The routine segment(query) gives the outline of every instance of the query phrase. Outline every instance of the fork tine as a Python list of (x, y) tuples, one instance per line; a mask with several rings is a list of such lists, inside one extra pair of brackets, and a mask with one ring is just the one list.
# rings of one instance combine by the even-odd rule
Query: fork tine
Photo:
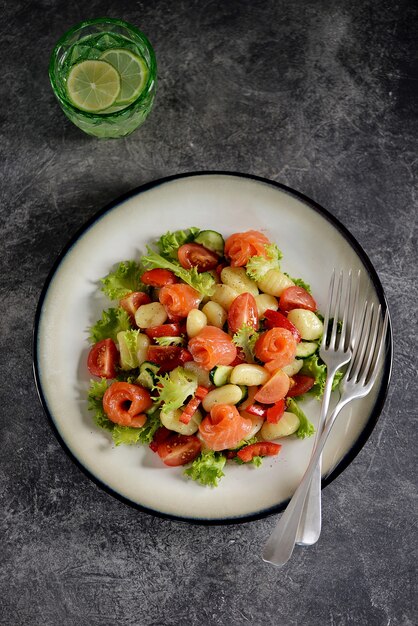
[(365, 342), (367, 345), (367, 358), (365, 358), (365, 363), (363, 366), (363, 373), (362, 377), (359, 382), (364, 385), (366, 384), (366, 381), (369, 377), (371, 366), (373, 362), (373, 358), (375, 354), (375, 349), (378, 336), (379, 329), (381, 317), (381, 304), (379, 306), (373, 320), (371, 320), (371, 325), (369, 337), (367, 342)]
[(367, 386), (368, 389), (373, 386), (380, 371), (382, 364), (382, 355), (386, 342), (387, 330), (388, 332), (389, 315), (388, 308), (386, 310), (380, 334), (376, 347), (375, 351), (376, 357), (372, 362), (372, 370)]
[(371, 303), (367, 311), (361, 337), (360, 338), (358, 344), (357, 356), (358, 360), (357, 365), (357, 369), (355, 379), (358, 383), (362, 372), (364, 368), (364, 361), (368, 346), (369, 342), (370, 334), (370, 330), (372, 323), (374, 311), (374, 303)]
[(341, 303), (343, 284), (343, 272), (341, 269), (339, 277), (336, 296), (335, 301), (335, 305), (333, 313), (333, 322), (330, 340), (329, 343), (330, 348), (335, 349), (338, 323), (338, 320), (341, 308)]
[(345, 348), (347, 320), (350, 310), (351, 299), (352, 273), (351, 268), (348, 274), (348, 278), (346, 287), (344, 308), (343, 309), (342, 323), (342, 327), (340, 339), (340, 345)]
[(324, 318), (324, 331), (322, 340), (321, 345), (325, 349), (327, 342), (328, 331), (328, 327), (333, 298), (334, 291), (335, 277), (335, 267), (332, 272), (328, 292), (327, 305)]
[(360, 284), (361, 270), (358, 270), (356, 284), (355, 288), (354, 295), (350, 316), (351, 323), (349, 333), (348, 347), (352, 348), (353, 342), (356, 338), (356, 329), (358, 321), (357, 319), (359, 316), (359, 300)]
[(353, 344), (352, 351), (353, 349), (352, 359), (346, 374), (347, 379), (353, 379), (357, 380), (360, 373), (366, 347), (370, 324), (370, 320), (373, 309), (373, 303), (369, 308), (367, 299), (364, 303), (363, 310), (356, 328), (356, 338)]

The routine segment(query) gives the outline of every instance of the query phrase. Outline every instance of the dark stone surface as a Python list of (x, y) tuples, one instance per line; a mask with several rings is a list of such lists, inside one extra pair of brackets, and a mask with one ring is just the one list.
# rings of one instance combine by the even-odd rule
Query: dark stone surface
[[(417, 289), (417, 187), (418, 85), (416, 31), (417, 5), (413, 0), (397, 2), (360, 0), (286, 2), (282, 1), (195, 0), (142, 2), (93, 0), (87, 3), (42, 0), (31, 2), (5, 2), (1, 27), (1, 167), (1, 380), (0, 499), (1, 503), (0, 582), (0, 623), (5, 626), (202, 625), (369, 626), (416, 625), (417, 495), (416, 487)], [(351, 466), (323, 492), (325, 524), (319, 544), (309, 550), (298, 549), (285, 569), (277, 570), (261, 562), (261, 550), (277, 519), (223, 527), (188, 526), (138, 513), (95, 487), (64, 454), (51, 431), (38, 402), (31, 371), (31, 335), (35, 307), (49, 268), (69, 237), (105, 203), (136, 186), (172, 173), (208, 169), (242, 171), (271, 178), (300, 190), (334, 213), (351, 231), (369, 255), (384, 284), (393, 317), (395, 340), (394, 372), (388, 400), (373, 435)], [(126, 140), (102, 142), (87, 137), (65, 119), (51, 93), (47, 72), (49, 53), (60, 34), (81, 19), (108, 14), (135, 23), (147, 33), (155, 48), (159, 65), (159, 88), (155, 109), (144, 127)]]

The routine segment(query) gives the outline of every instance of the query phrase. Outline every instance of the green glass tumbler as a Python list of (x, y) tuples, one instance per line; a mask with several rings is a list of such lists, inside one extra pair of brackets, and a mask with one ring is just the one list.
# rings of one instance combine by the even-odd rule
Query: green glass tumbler
[[(87, 134), (100, 138), (115, 138), (129, 135), (144, 123), (152, 108), (156, 90), (157, 68), (155, 55), (151, 45), (146, 36), (134, 26), (121, 20), (110, 18), (98, 18), (82, 22), (71, 29), (60, 38), (51, 55), (49, 73), (52, 88), (66, 116), (77, 126)], [(137, 61), (137, 65), (143, 68), (145, 77), (140, 91), (132, 100), (119, 106), (112, 106), (102, 111), (91, 112), (78, 108), (71, 99), (67, 86), (67, 79), (72, 68), (83, 61), (94, 61), (99, 60), (111, 50), (126, 51)]]

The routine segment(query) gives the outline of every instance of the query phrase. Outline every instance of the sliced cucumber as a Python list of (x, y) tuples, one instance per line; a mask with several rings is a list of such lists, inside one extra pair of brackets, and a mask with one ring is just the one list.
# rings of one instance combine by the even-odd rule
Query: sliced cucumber
[(314, 342), (301, 341), (301, 342), (297, 344), (296, 351), (296, 358), (306, 358), (311, 356), (317, 351), (318, 347), (318, 343)]
[(211, 382), (217, 387), (223, 386), (228, 383), (231, 373), (234, 368), (231, 366), (223, 365), (215, 366), (209, 373), (209, 377)]
[(140, 372), (136, 380), (138, 384), (146, 388), (151, 389), (155, 385), (157, 378), (157, 374), (159, 370), (159, 366), (154, 363), (148, 361), (144, 361), (140, 366)]
[(284, 372), (290, 377), (292, 377), (299, 372), (302, 368), (304, 364), (304, 363), (303, 359), (297, 359), (295, 358), (291, 363), (286, 366), (283, 367), (282, 370)]
[(242, 392), (242, 396), (241, 399), (238, 404), (240, 404), (247, 400), (248, 396), (248, 387), (245, 385), (239, 385), (240, 388)]
[(223, 238), (221, 234), (215, 231), (211, 230), (205, 230), (200, 232), (197, 236), (194, 241), (202, 245), (206, 248), (216, 253), (220, 256), (223, 256), (224, 252), (224, 247), (225, 243)]

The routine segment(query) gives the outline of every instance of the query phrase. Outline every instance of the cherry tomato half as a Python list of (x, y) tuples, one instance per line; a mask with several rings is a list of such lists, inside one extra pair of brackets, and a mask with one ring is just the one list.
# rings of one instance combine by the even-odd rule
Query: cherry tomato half
[(156, 453), (159, 445), (170, 437), (171, 437), (173, 431), (171, 431), (164, 426), (160, 426), (154, 434), (153, 439), (149, 446)]
[(172, 370), (179, 366), (184, 365), (187, 361), (192, 360), (192, 356), (188, 350), (177, 346), (149, 346), (147, 353), (147, 360), (157, 364), (160, 368), (162, 372), (167, 372)]
[(135, 314), (139, 307), (143, 305), (151, 302), (150, 298), (146, 293), (142, 292), (131, 292), (121, 299), (119, 303), (122, 308), (128, 313), (132, 321), (135, 323)]
[(169, 466), (177, 466), (184, 465), (194, 460), (201, 453), (201, 443), (197, 437), (193, 435), (173, 435), (158, 445), (157, 452), (164, 463)]
[(231, 363), (230, 364), (230, 365), (235, 366), (246, 362), (246, 359), (244, 354), (241, 348), (237, 348), (237, 355), (233, 362)]
[(285, 289), (280, 296), (279, 304), (279, 308), (286, 313), (294, 309), (300, 308), (313, 311), (317, 311), (317, 305), (314, 299), (304, 288), (297, 286), (292, 286)]
[(267, 309), (264, 314), (265, 320), (265, 326), (267, 329), (271, 329), (275, 327), (279, 327), (284, 328), (290, 331), (294, 336), (297, 342), (301, 342), (301, 336), (298, 330), (295, 325), (291, 322), (287, 318), (284, 314), (279, 311)]
[(308, 392), (312, 388), (315, 383), (315, 378), (308, 376), (299, 374), (295, 374), (292, 378), (294, 383), (290, 388), (287, 394), (288, 397), (294, 397), (302, 395)]
[(178, 282), (178, 280), (174, 273), (166, 269), (157, 268), (146, 271), (141, 277), (141, 281), (146, 285), (158, 288), (166, 285), (173, 284)]
[(268, 404), (273, 404), (284, 398), (287, 394), (290, 384), (290, 378), (279, 368), (273, 375), (257, 392), (253, 398), (257, 402)]
[(196, 267), (198, 272), (204, 272), (217, 268), (220, 259), (216, 253), (206, 248), (200, 244), (192, 243), (181, 245), (177, 252), (179, 261), (182, 267), (186, 269), (190, 269)]
[(116, 366), (119, 362), (119, 353), (115, 344), (112, 339), (108, 338), (97, 342), (90, 350), (88, 357), (87, 364), (89, 371), (92, 375), (109, 379), (116, 377)]
[(182, 333), (181, 329), (180, 324), (176, 323), (170, 324), (165, 324), (148, 328), (143, 331), (151, 338), (167, 336), (172, 337), (179, 337)]
[(257, 331), (259, 324), (259, 318), (257, 305), (254, 296), (249, 293), (243, 293), (238, 295), (232, 303), (228, 312), (228, 325), (230, 332), (235, 333), (245, 325), (249, 326)]

